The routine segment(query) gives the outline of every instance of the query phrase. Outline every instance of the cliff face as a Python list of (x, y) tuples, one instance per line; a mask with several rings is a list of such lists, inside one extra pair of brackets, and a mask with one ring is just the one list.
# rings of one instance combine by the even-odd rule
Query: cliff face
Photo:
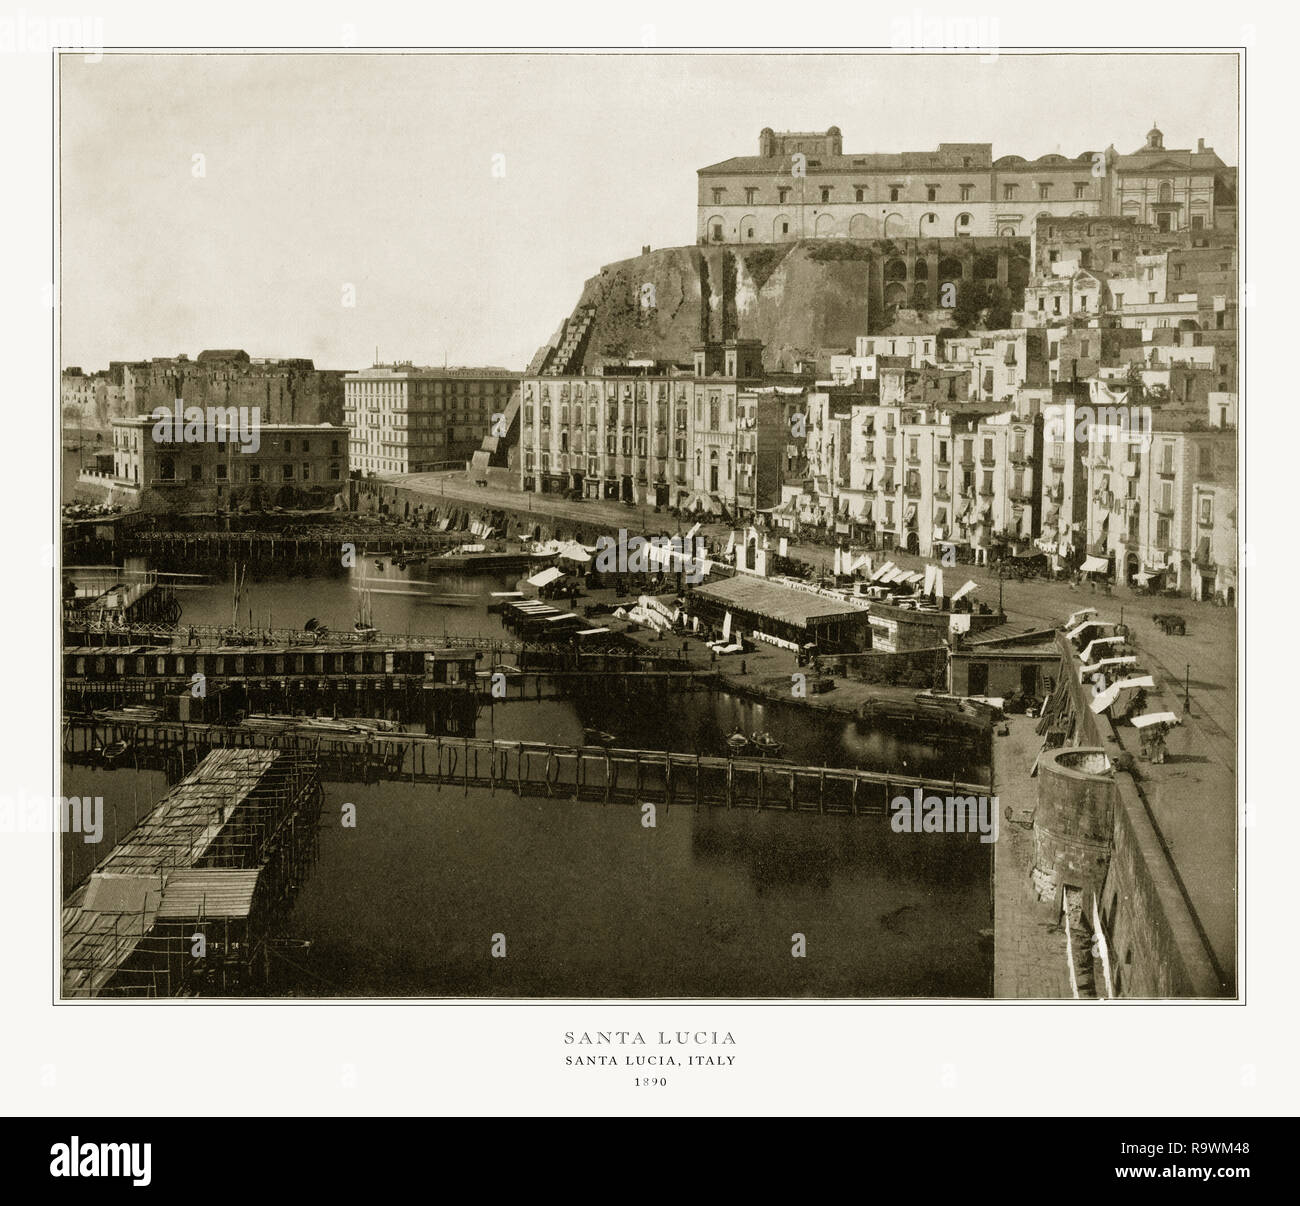
[[(700, 342), (741, 338), (762, 340), (765, 371), (791, 370), (796, 360), (813, 360), (825, 372), (831, 354), (852, 349), (856, 336), (894, 329), (934, 331), (946, 326), (1006, 325), (1011, 310), (1020, 307), (1028, 274), (1029, 240), (1010, 238), (954, 238), (950, 239), (812, 240), (780, 244), (716, 245), (666, 248), (606, 266), (586, 283), (573, 315), (534, 359), (530, 372), (547, 363), (566, 373), (597, 371), (603, 361), (634, 357), (690, 362), (692, 347)], [(957, 301), (944, 303), (950, 310), (933, 309), (944, 281), (957, 285)]]
[(764, 368), (771, 370), (791, 367), (794, 359), (850, 348), (856, 336), (867, 331), (868, 256), (858, 245), (828, 246), (819, 242), (748, 247), (672, 247), (608, 265), (586, 282), (574, 314), (589, 306), (594, 312), (590, 332), (570, 371), (591, 371), (607, 359), (636, 356), (690, 362), (693, 347), (706, 339), (753, 338), (764, 342)]

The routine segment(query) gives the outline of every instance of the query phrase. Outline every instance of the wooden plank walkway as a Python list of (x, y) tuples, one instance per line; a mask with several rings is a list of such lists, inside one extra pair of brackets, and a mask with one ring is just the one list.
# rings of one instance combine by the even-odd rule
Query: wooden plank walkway
[(805, 766), (773, 759), (704, 756), (676, 752), (426, 736), (418, 734), (325, 734), (291, 726), (281, 731), (163, 721), (142, 723), (100, 721), (91, 726), (69, 719), (64, 726), (64, 751), (74, 758), (106, 740), (127, 740), (131, 750), (116, 765), (148, 764), (160, 755), (192, 757), (218, 747), (291, 749), (316, 761), (322, 778), (353, 782), (401, 781), (439, 786), (509, 791), (517, 795), (580, 799), (609, 804), (661, 803), (667, 806), (715, 807), (885, 817), (890, 799), (919, 787), (928, 794), (988, 795), (988, 785), (848, 768)]

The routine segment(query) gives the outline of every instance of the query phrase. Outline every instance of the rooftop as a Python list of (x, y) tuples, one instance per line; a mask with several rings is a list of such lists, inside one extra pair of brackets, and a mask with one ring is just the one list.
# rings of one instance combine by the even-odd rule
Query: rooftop
[(780, 585), (760, 578), (739, 574), (734, 577), (694, 587), (696, 595), (734, 609), (800, 627), (807, 627), (808, 621), (835, 616), (864, 616), (865, 610), (856, 604)]

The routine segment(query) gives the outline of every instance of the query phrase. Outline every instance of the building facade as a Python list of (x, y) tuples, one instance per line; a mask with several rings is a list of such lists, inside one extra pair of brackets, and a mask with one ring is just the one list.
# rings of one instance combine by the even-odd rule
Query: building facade
[(202, 438), (156, 438), (158, 420), (153, 414), (116, 419), (112, 425), (112, 477), (94, 476), (94, 483), (109, 488), (115, 501), (144, 510), (172, 512), (204, 512), (258, 509), (273, 506), (291, 509), (316, 509), (333, 506), (336, 495), (346, 490), (349, 471), (347, 428), (337, 425), (256, 424), (256, 442), (242, 444), (238, 420), (229, 423), (206, 427)]
[(577, 497), (615, 499), (639, 504), (736, 513), (762, 509), (779, 499), (783, 457), (790, 429), (783, 419), (791, 404), (784, 390), (762, 374), (760, 342), (733, 340), (696, 347), (691, 369), (662, 362), (635, 362), (606, 366), (602, 374), (570, 377), (526, 376), (522, 384), (520, 481), (524, 491), (574, 493)]
[(1104, 212), (1107, 201), (1106, 176), (1093, 171), (1100, 153), (1088, 151), (1073, 158), (1049, 154), (1030, 161), (1014, 154), (994, 159), (990, 143), (941, 143), (936, 150), (887, 154), (844, 154), (841, 131), (835, 126), (823, 133), (761, 131), (758, 155), (731, 158), (698, 170), (697, 242), (705, 243), (763, 243), (839, 237), (859, 239), (1028, 235), (1037, 215), (1088, 215)]
[(507, 370), (491, 368), (425, 368), (406, 363), (375, 366), (344, 376), (344, 419), (351, 432), (351, 459), (354, 470), (371, 474), (406, 474), (468, 461), (505, 414), (519, 377)]

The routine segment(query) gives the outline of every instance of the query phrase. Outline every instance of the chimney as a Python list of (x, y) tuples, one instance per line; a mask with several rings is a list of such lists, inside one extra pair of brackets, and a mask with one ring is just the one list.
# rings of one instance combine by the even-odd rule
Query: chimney
[(1205, 151), (1204, 138), (1198, 138), (1197, 149), (1198, 153), (1202, 153)]

